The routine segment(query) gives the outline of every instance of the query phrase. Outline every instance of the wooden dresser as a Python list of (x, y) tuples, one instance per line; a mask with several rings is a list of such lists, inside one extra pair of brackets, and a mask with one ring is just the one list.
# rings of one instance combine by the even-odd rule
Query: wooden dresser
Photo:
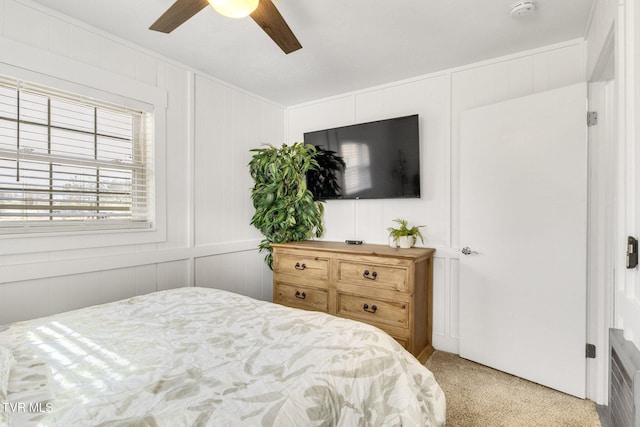
[(324, 312), (370, 324), (384, 330), (423, 363), (433, 351), (432, 338), (433, 249), (427, 248), (396, 249), (383, 245), (350, 245), (340, 242), (305, 241), (285, 244), (273, 244), (273, 302), (293, 307)]

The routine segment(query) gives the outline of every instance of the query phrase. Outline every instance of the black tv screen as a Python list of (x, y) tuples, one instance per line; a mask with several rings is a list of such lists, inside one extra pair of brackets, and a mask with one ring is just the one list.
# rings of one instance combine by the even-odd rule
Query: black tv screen
[(304, 143), (316, 146), (319, 169), (307, 173), (307, 185), (317, 200), (336, 199), (420, 198), (420, 164), (418, 115), (408, 116), (304, 133)]

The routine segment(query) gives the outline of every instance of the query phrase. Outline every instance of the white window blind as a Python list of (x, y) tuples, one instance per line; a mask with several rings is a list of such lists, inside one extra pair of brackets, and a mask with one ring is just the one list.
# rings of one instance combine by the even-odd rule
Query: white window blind
[(151, 174), (150, 114), (29, 83), (0, 78), (0, 232), (88, 230), (99, 228), (137, 228), (151, 226), (149, 183)]

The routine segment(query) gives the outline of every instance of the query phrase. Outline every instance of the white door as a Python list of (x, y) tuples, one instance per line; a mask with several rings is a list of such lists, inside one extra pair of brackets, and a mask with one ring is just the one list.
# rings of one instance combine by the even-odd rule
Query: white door
[(579, 84), (466, 111), (462, 114), (460, 158), (460, 236), (464, 254), (460, 254), (460, 356), (579, 397), (585, 397), (586, 289), (587, 171), (586, 107), (586, 84)]

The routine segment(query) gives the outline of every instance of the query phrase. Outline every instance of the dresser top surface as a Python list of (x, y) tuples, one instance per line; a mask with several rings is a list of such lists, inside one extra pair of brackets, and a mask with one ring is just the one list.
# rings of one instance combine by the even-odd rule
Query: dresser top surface
[(281, 248), (302, 249), (341, 253), (351, 253), (361, 255), (378, 255), (390, 257), (405, 258), (415, 259), (416, 258), (428, 257), (434, 253), (436, 249), (417, 247), (406, 249), (396, 248), (392, 248), (386, 245), (372, 244), (366, 244), (357, 245), (340, 242), (309, 240), (299, 242), (291, 242), (279, 244), (272, 244), (272, 248)]

